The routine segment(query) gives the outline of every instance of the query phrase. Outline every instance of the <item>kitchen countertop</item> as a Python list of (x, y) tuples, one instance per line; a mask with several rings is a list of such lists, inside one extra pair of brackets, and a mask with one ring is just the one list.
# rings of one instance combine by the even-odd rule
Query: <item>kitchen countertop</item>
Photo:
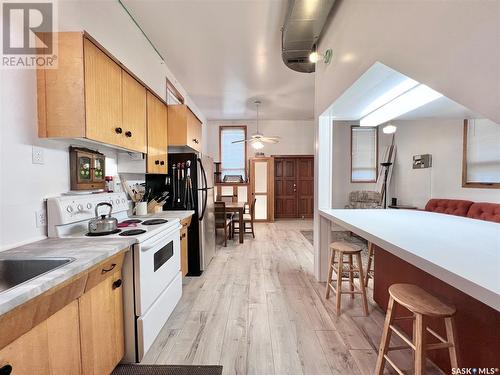
[(500, 312), (500, 224), (491, 222), (444, 214), (413, 210), (392, 210), (370, 209), (357, 210), (349, 209), (320, 209), (320, 215), (353, 232), (404, 260), (491, 307)]
[[(150, 214), (141, 217), (145, 217), (152, 218), (152, 217), (169, 219), (170, 218), (177, 218), (181, 221), (193, 215), (194, 215), (195, 211), (191, 210), (178, 210), (180, 211), (173, 210), (169, 210), (167, 211), (163, 211), (158, 213)], [(139, 217), (141, 216), (136, 216)]]
[(0, 293), (0, 315), (4, 314), (52, 288), (89, 269), (95, 265), (131, 246), (136, 241), (130, 238), (114, 239), (100, 238), (87, 238), (71, 239), (67, 238), (55, 239), (47, 239), (4, 251), (0, 253), (0, 259), (15, 259), (53, 257), (66, 257), (76, 259), (71, 262), (12, 288)]

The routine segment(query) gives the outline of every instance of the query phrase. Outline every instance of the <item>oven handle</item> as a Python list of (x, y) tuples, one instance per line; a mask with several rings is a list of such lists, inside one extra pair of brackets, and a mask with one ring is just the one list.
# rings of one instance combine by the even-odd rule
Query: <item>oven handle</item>
[[(179, 223), (179, 226), (170, 230), (168, 235), (164, 236), (161, 236), (153, 242), (149, 242), (150, 240), (145, 241), (140, 247), (141, 251), (148, 251), (156, 247), (157, 244), (170, 238), (175, 238), (174, 232), (181, 229), (182, 227)], [(169, 242), (171, 241), (167, 241), (167, 243)]]

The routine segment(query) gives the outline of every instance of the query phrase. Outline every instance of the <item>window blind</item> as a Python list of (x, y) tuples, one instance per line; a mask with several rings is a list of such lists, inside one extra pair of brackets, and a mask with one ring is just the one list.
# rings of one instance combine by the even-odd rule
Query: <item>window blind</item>
[(245, 142), (235, 143), (231, 143), (234, 141), (245, 140), (245, 128), (242, 127), (234, 128), (222, 128), (220, 133), (221, 167), (222, 179), (226, 175), (241, 175), (244, 180), (246, 179), (245, 162), (246, 164), (245, 149)]
[(376, 182), (377, 178), (377, 128), (353, 127), (351, 129), (351, 144), (352, 148), (351, 161), (351, 178), (352, 182)]
[(500, 125), (486, 119), (476, 119), (474, 120), (468, 120), (467, 139), (467, 182), (488, 183), (500, 183)]

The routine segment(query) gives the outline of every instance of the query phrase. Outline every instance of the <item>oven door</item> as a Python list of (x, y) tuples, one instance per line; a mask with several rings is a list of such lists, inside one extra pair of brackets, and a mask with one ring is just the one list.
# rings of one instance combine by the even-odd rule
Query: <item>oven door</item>
[(134, 271), (136, 316), (140, 317), (145, 314), (155, 301), (174, 279), (180, 271), (180, 223), (175, 223), (177, 224), (174, 228), (170, 228), (148, 240), (139, 244), (138, 248), (134, 253)]

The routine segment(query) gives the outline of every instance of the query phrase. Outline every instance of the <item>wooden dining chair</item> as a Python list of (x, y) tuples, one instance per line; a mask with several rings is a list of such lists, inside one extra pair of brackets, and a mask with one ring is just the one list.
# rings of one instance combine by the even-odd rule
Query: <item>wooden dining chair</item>
[(219, 195), (218, 199), (216, 200), (221, 201), (227, 203), (232, 203), (233, 199), (233, 196), (231, 195)]
[(225, 205), (225, 202), (216, 201), (214, 204), (215, 228), (217, 233), (217, 229), (224, 229), (224, 246), (227, 247), (227, 241), (228, 237), (232, 236), (232, 222), (231, 218), (228, 218)]
[[(253, 238), (255, 238), (254, 229), (255, 207), (256, 199), (254, 198), (249, 208), (248, 213), (243, 213), (243, 233), (248, 234), (252, 234)], [(239, 234), (239, 214), (237, 213), (233, 216), (232, 231), (232, 235)], [(246, 225), (249, 224), (249, 226)]]

